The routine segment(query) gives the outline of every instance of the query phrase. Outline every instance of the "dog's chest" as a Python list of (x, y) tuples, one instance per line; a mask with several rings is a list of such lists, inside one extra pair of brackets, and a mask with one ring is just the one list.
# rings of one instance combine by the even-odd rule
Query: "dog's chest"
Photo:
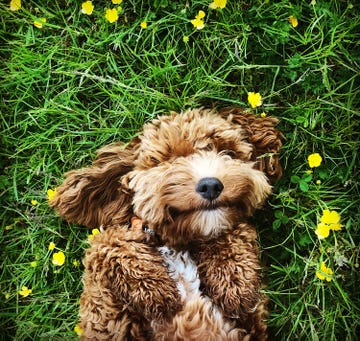
[(192, 259), (187, 251), (177, 251), (173, 249), (164, 246), (158, 248), (163, 258), (164, 265), (168, 268), (169, 274), (176, 283), (179, 291), (181, 295), (183, 302), (185, 303), (200, 297), (201, 295), (200, 286), (200, 282), (196, 265)]

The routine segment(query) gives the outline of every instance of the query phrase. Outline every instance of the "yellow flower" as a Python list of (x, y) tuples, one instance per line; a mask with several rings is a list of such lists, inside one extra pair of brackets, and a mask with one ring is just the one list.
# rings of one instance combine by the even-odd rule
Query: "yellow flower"
[(33, 24), (34, 26), (40, 29), (43, 27), (43, 23), (46, 23), (47, 19), (45, 18), (40, 18), (40, 21), (34, 21)]
[(106, 12), (105, 16), (106, 20), (107, 20), (111, 23), (113, 23), (117, 21), (119, 16), (118, 15), (118, 10), (115, 8), (111, 9), (106, 9)]
[(317, 226), (317, 230), (316, 228), (315, 232), (319, 239), (323, 239), (328, 237), (330, 233), (330, 229), (329, 225), (323, 223), (319, 223)]
[(308, 161), (310, 168), (312, 168), (319, 167), (322, 161), (322, 158), (319, 153), (314, 153), (308, 156)]
[(293, 28), (294, 26), (294, 28), (298, 26), (298, 22), (297, 18), (296, 18), (292, 15), (290, 15), (289, 20), (292, 26)]
[(10, 10), (12, 11), (16, 11), (20, 9), (21, 7), (21, 0), (11, 0), (10, 3)]
[(35, 206), (38, 204), (38, 201), (33, 199), (32, 201), (31, 199), (31, 203), (34, 207)]
[(147, 23), (148, 22), (144, 21), (143, 22), (142, 21), (140, 25), (142, 29), (146, 29), (147, 27)]
[(319, 239), (323, 239), (329, 236), (330, 230), (336, 231), (340, 230), (343, 226), (340, 222), (340, 216), (338, 212), (325, 209), (327, 210), (324, 210), (320, 219), (321, 222), (317, 225), (317, 229), (315, 231)]
[(189, 37), (185, 35), (183, 37), (183, 41), (184, 43), (188, 43), (189, 41)]
[(92, 238), (99, 233), (100, 233), (99, 229), (95, 228), (96, 229), (92, 229), (92, 234), (88, 235), (88, 240), (94, 239)]
[(33, 261), (30, 263), (31, 267), (34, 267), (34, 269), (37, 265), (37, 261)]
[(339, 224), (331, 224), (330, 226), (332, 230), (336, 231), (341, 230), (341, 228), (345, 225)]
[(54, 242), (50, 242), (48, 247), (48, 251), (49, 249), (50, 251), (55, 249), (55, 245), (56, 246)]
[(199, 30), (203, 29), (205, 25), (204, 23), (204, 19), (205, 15), (206, 15), (204, 11), (200, 10), (196, 16), (195, 15), (195, 19), (191, 20), (191, 22), (195, 28)]
[(28, 287), (26, 286), (22, 286), (21, 290), (19, 292), (20, 295), (24, 297), (26, 297), (30, 294), (32, 293), (32, 289), (28, 289)]
[(83, 334), (83, 330), (77, 323), (74, 328), (74, 332), (79, 336), (81, 336)]
[(49, 202), (50, 201), (52, 201), (57, 194), (57, 189), (55, 188), (54, 190), (50, 189), (47, 190), (47, 194)]
[(263, 112), (259, 115), (263, 118), (264, 118), (268, 115), (264, 112)]
[(112, 0), (112, 3), (115, 4), (120, 4), (124, 1), (122, 0)]
[(94, 9), (94, 4), (93, 6), (92, 1), (86, 1), (82, 3), (82, 13), (84, 14), (91, 15)]
[(320, 185), (321, 184), (321, 180), (317, 180), (316, 183), (318, 185)]
[(56, 251), (53, 255), (52, 259), (52, 263), (57, 266), (62, 266), (64, 264), (65, 260), (65, 254), (61, 251), (57, 252)]
[(261, 97), (260, 93), (249, 92), (248, 95), (248, 101), (252, 108), (263, 105), (262, 104), (262, 95)]
[(221, 9), (225, 8), (227, 1), (228, 0), (214, 0), (215, 1), (210, 4), (210, 6), (209, 4), (210, 8), (214, 9), (221, 8)]
[(78, 267), (80, 263), (79, 262), (79, 261), (75, 259), (73, 262), (73, 265), (76, 267)]
[(320, 267), (320, 269), (316, 271), (316, 277), (317, 277), (321, 280), (325, 280), (329, 282), (330, 282), (332, 278), (333, 272), (331, 268), (327, 268), (325, 264), (325, 262), (321, 262)]
[(331, 211), (327, 209), (326, 209), (322, 211), (322, 216), (320, 219), (322, 223), (327, 224), (338, 224), (340, 221), (340, 217), (339, 213), (335, 211)]

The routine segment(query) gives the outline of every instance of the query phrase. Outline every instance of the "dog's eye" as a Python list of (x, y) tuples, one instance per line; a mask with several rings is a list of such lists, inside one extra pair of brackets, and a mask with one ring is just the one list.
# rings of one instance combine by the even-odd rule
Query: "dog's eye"
[(226, 150), (225, 152), (224, 150), (224, 155), (226, 155), (232, 158), (236, 158), (237, 155), (235, 151), (231, 150)]
[(158, 159), (152, 156), (151, 155), (150, 159), (153, 164), (158, 165), (160, 162)]
[(214, 143), (210, 142), (212, 143), (208, 143), (204, 149), (204, 150), (209, 151), (213, 150), (215, 148)]
[(200, 142), (195, 142), (194, 145), (195, 148), (204, 151), (209, 151), (214, 150), (214, 143), (212, 142), (207, 143), (207, 141), (198, 141)]
[(169, 212), (172, 218), (173, 219), (174, 219), (180, 215), (179, 209), (178, 211), (177, 209), (173, 207), (169, 207)]

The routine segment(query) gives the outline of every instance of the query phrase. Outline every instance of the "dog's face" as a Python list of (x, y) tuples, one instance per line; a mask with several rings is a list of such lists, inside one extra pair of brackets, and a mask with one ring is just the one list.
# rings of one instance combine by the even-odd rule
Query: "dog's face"
[(214, 237), (223, 231), (234, 227), (245, 217), (251, 215), (254, 209), (260, 206), (272, 189), (263, 171), (255, 169), (252, 159), (253, 145), (245, 140), (245, 133), (241, 127), (210, 112), (189, 111), (181, 115), (165, 116), (144, 127), (138, 151), (138, 156), (134, 163), (134, 169), (123, 177), (122, 185), (131, 191), (133, 211), (138, 216), (167, 243), (182, 245), (194, 240)]
[(182, 245), (194, 240), (211, 238), (225, 230), (232, 228), (249, 215), (260, 205), (270, 192), (271, 188), (267, 180), (274, 181), (282, 174), (277, 153), (281, 146), (281, 133), (275, 129), (276, 119), (270, 117), (262, 118), (249, 114), (244, 114), (239, 108), (229, 108), (220, 112), (203, 109), (190, 110), (183, 113), (162, 116), (146, 125), (141, 136), (134, 138), (126, 148), (120, 143), (108, 145), (98, 151), (97, 158), (90, 167), (67, 172), (65, 181), (58, 188), (57, 195), (49, 202), (65, 220), (93, 228), (101, 226), (125, 225), (133, 215), (137, 215), (167, 243)]

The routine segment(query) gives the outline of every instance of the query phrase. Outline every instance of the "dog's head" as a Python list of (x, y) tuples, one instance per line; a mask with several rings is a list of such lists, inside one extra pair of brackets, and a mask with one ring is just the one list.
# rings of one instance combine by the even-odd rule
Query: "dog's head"
[(241, 113), (239, 109), (227, 109), (220, 112), (203, 109), (198, 109), (161, 117), (144, 126), (143, 134), (134, 140), (127, 148), (117, 145), (110, 145), (100, 150), (97, 159), (92, 167), (69, 172), (65, 181), (58, 189), (58, 193), (52, 204), (65, 219), (92, 227), (126, 222), (133, 215), (137, 215), (166, 242), (172, 245), (186, 243), (195, 239), (210, 238), (225, 230), (233, 227), (260, 206), (271, 191), (270, 182), (281, 175), (281, 168), (278, 162), (278, 152), (281, 145), (280, 134), (274, 127), (276, 120), (272, 118), (257, 118), (253, 115)]

